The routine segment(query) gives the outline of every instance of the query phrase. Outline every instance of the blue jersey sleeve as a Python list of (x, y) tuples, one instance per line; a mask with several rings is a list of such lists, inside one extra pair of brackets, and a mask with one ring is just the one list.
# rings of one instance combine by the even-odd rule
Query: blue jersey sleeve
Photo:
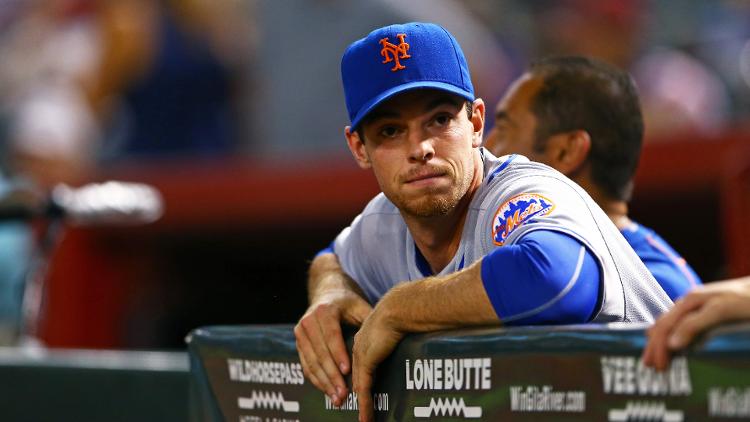
[(545, 230), (535, 230), (524, 236), (517, 243), (498, 248), (483, 258), (481, 275), (485, 290), (500, 320), (506, 325), (560, 324), (586, 323), (594, 316), (600, 305), (600, 269), (594, 256), (579, 240), (560, 232)]
[(675, 301), (686, 294), (693, 288), (702, 283), (700, 278), (681, 256), (660, 236), (652, 230), (633, 221), (629, 226), (621, 230), (622, 234), (670, 298)]

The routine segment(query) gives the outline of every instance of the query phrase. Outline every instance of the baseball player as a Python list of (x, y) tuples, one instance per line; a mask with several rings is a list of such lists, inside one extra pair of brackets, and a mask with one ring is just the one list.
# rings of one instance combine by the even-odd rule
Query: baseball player
[[(305, 376), (339, 405), (348, 393), (342, 375), (351, 370), (362, 421), (372, 419), (371, 383), (375, 368), (407, 333), (486, 324), (534, 324), (627, 321), (651, 321), (673, 304), (606, 215), (581, 187), (551, 168), (519, 156), (495, 157), (481, 147), (485, 108), (481, 99), (475, 98), (466, 61), (456, 40), (443, 28), (433, 24), (413, 23), (383, 27), (352, 44), (344, 54), (341, 66), (347, 107), (352, 124), (345, 129), (348, 146), (360, 167), (372, 170), (382, 190), (335, 240), (329, 252), (323, 252), (311, 263), (309, 285), (310, 306), (294, 330)], [(355, 337), (351, 367), (341, 333), (340, 322), (362, 324)]]
[(528, 71), (515, 81), (495, 108), (495, 125), (486, 138), (486, 147), (496, 155), (517, 153), (555, 168), (582, 186), (608, 215), (671, 299), (676, 300), (701, 282), (699, 277), (671, 246), (652, 230), (629, 219), (627, 214), (633, 179), (640, 153), (643, 134), (643, 123), (636, 87), (627, 73), (607, 64), (585, 57), (559, 57), (545, 59), (532, 64)]

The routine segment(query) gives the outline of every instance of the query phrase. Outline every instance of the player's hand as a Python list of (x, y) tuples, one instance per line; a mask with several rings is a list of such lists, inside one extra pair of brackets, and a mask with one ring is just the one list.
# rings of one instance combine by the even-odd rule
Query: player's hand
[(390, 325), (380, 303), (366, 320), (354, 338), (353, 353), (353, 367), (352, 371), (353, 389), (357, 395), (359, 410), (359, 422), (373, 421), (374, 414), (371, 389), (375, 370), (378, 364), (387, 358), (403, 337), (403, 334)]
[(750, 319), (750, 279), (719, 282), (699, 287), (693, 290), (684, 297), (676, 302), (673, 308), (661, 316), (647, 332), (648, 342), (644, 350), (642, 358), (645, 365), (661, 370), (667, 368), (672, 353), (685, 347), (700, 333), (720, 323), (745, 319)]
[(343, 376), (349, 373), (351, 367), (341, 328), (342, 321), (354, 325), (360, 325), (372, 311), (372, 307), (364, 300), (355, 294), (330, 294), (321, 298), (311, 305), (294, 329), (299, 356), (303, 371), (309, 380), (319, 389), (329, 396), (336, 406), (341, 405), (348, 394), (348, 390)]

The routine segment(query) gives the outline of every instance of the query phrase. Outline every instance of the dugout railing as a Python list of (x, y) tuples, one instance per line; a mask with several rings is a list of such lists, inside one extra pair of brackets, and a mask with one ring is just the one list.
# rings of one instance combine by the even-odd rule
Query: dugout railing
[[(393, 354), (378, 369), (372, 395), (376, 418), (380, 421), (446, 420), (579, 421), (702, 421), (750, 418), (750, 325), (739, 325), (721, 328), (704, 337), (683, 354), (676, 356), (666, 372), (657, 372), (642, 365), (640, 357), (645, 341), (643, 326), (587, 325), (583, 326), (498, 328), (475, 329), (406, 336)], [(351, 393), (342, 407), (336, 407), (302, 375), (291, 326), (221, 326), (196, 329), (188, 338), (191, 367), (191, 416), (193, 421), (351, 421), (357, 419), (357, 400)]]

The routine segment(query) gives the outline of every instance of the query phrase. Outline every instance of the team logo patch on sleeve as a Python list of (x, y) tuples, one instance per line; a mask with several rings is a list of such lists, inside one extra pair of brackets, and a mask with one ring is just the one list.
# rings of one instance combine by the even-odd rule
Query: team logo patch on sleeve
[(555, 207), (554, 203), (544, 196), (534, 193), (524, 193), (515, 196), (504, 203), (497, 210), (493, 219), (492, 234), (494, 245), (502, 246), (508, 237), (514, 230), (535, 217), (539, 217), (547, 215), (551, 213)]

